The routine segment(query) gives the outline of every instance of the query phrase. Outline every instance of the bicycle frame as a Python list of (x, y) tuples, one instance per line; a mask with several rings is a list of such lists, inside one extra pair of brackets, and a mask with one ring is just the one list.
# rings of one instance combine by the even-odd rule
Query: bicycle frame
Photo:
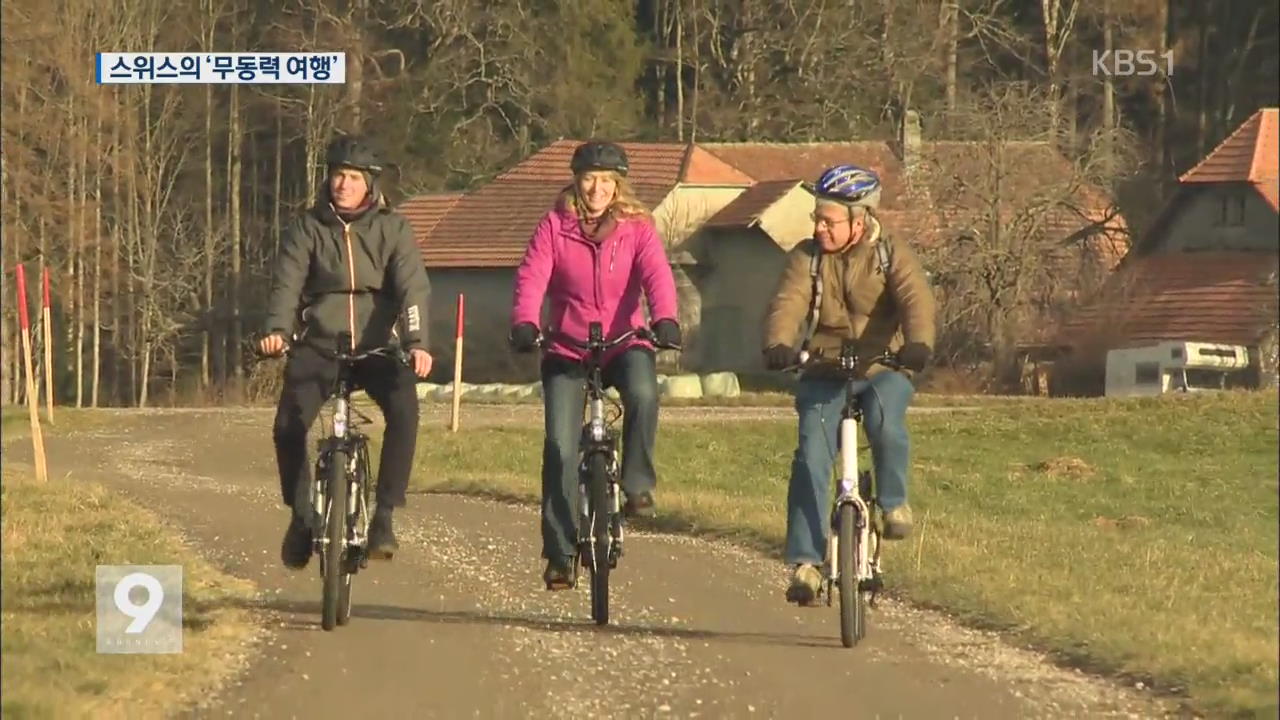
[[(879, 542), (875, 543), (874, 553), (869, 552), (873, 531), (871, 522), (873, 499), (870, 503), (870, 487), (866, 489), (867, 498), (863, 496), (862, 480), (859, 470), (858, 429), (863, 415), (853, 391), (852, 367), (848, 367), (850, 375), (845, 382), (845, 400), (838, 437), (839, 472), (831, 514), (831, 530), (828, 535), (828, 546), (826, 574), (832, 584), (839, 580), (839, 555), (837, 521), (841, 506), (850, 504), (854, 506), (859, 551), (856, 559), (856, 579), (860, 588), (880, 575)], [(842, 357), (842, 370), (846, 361)]]
[[(618, 434), (605, 419), (605, 397), (602, 373), (602, 358), (606, 350), (631, 338), (633, 331), (607, 343), (603, 337), (603, 329), (601, 323), (591, 323), (584, 361), (587, 369), (586, 390), (587, 416), (582, 429), (579, 456), (579, 500), (580, 506), (579, 543), (591, 549), (590, 566), (595, 569), (598, 560), (594, 555), (594, 544), (589, 535), (591, 524), (586, 477), (589, 458), (597, 454), (605, 455), (608, 486), (611, 542), (606, 560), (611, 568), (615, 567), (621, 554), (623, 535), (621, 516), (620, 486), (618, 480)], [(580, 348), (584, 344), (575, 342)]]
[[(331, 435), (319, 440), (318, 465), (322, 465), (334, 456), (334, 450), (343, 450), (349, 464), (343, 474), (350, 484), (347, 495), (349, 506), (343, 510), (349, 518), (355, 518), (348, 540), (348, 547), (362, 549), (367, 545), (367, 532), (369, 512), (367, 494), (367, 478), (358, 469), (368, 467), (367, 438), (352, 421), (351, 395), (355, 387), (352, 376), (355, 359), (338, 357), (338, 375), (329, 401), (332, 408)], [(328, 489), (325, 485), (324, 474), (317, 472), (314, 479), (315, 509), (323, 527), (332, 508), (328, 507)], [(317, 537), (318, 549), (328, 542), (327, 538)]]
[[(347, 495), (348, 507), (342, 509), (348, 519), (347, 548), (356, 550), (357, 554), (348, 565), (352, 572), (367, 565), (367, 558), (364, 552), (367, 547), (370, 512), (368, 496), (369, 478), (368, 438), (352, 418), (353, 413), (365, 422), (369, 421), (352, 408), (350, 396), (355, 389), (354, 370), (356, 362), (375, 355), (389, 356), (387, 349), (382, 348), (360, 353), (350, 353), (350, 337), (344, 333), (338, 337), (335, 353), (321, 353), (338, 363), (338, 371), (328, 401), (333, 409), (329, 435), (318, 440), (317, 466), (311, 490), (316, 529), (325, 528), (331, 509), (328, 502), (329, 490), (326, 486), (324, 468), (337, 451), (342, 451), (348, 463), (342, 475), (350, 482)], [(329, 540), (318, 531), (314, 539), (316, 552), (322, 551)]]
[[(838, 520), (841, 508), (848, 505), (853, 506), (857, 548), (855, 563), (855, 581), (859, 592), (871, 592), (871, 603), (881, 587), (880, 545), (879, 534), (871, 521), (875, 503), (869, 473), (859, 470), (858, 432), (863, 413), (854, 391), (854, 384), (858, 381), (857, 372), (861, 362), (852, 345), (847, 344), (842, 348), (838, 361), (838, 368), (844, 379), (845, 395), (837, 441), (838, 464), (827, 541), (825, 565), (823, 569), (824, 585), (828, 605), (832, 604), (832, 589), (839, 580), (839, 558), (843, 548), (839, 547)], [(893, 369), (899, 366), (897, 359), (886, 353), (868, 360), (867, 365), (882, 363)], [(817, 359), (803, 351), (794, 369), (801, 369)]]

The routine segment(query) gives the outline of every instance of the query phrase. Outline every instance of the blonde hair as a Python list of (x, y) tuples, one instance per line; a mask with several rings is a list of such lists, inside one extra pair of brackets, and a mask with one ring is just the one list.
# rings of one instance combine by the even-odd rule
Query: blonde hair
[[(616, 185), (615, 196), (607, 211), (611, 213), (619, 220), (634, 218), (641, 218), (652, 220), (652, 214), (650, 210), (637, 196), (633, 187), (627, 179), (615, 171), (608, 171), (609, 176), (613, 179)], [(574, 182), (561, 193), (560, 201), (580, 218), (586, 218), (585, 208), (580, 202), (577, 189), (577, 177)]]

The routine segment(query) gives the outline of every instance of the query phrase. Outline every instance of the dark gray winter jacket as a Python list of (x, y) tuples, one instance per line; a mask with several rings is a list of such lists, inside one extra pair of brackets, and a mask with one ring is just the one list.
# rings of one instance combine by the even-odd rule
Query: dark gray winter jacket
[(400, 214), (379, 204), (347, 224), (334, 211), (324, 190), (318, 203), (296, 220), (284, 232), (274, 269), (265, 332), (286, 334), (301, 329), (309, 342), (330, 347), (340, 332), (350, 332), (358, 350), (384, 346), (397, 336), (402, 347), (427, 349), (427, 314), (430, 284), (408, 221)]

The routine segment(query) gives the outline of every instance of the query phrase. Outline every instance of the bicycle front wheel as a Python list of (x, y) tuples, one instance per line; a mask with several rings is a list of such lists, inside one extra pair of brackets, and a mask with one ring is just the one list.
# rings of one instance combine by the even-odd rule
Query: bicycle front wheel
[[(340, 609), (345, 603), (349, 603), (349, 575), (344, 564), (346, 539), (348, 486), (346, 471), (348, 464), (347, 452), (335, 449), (330, 456), (326, 478), (327, 502), (325, 521), (325, 541), (322, 556), (323, 584), (322, 595), (322, 628), (330, 632), (339, 622)], [(344, 603), (344, 584), (347, 596)]]
[(838, 524), (838, 553), (837, 564), (839, 577), (838, 588), (840, 599), (841, 636), (843, 647), (851, 648), (866, 635), (866, 612), (864, 595), (860, 590), (856, 572), (858, 555), (863, 549), (859, 547), (856, 525), (856, 511), (853, 503), (843, 503), (837, 512)]
[(606, 625), (609, 621), (609, 578), (610, 572), (609, 551), (611, 538), (609, 529), (613, 509), (609, 501), (609, 487), (606, 459), (604, 453), (592, 453), (587, 460), (588, 511), (587, 519), (590, 524), (589, 534), (592, 551), (588, 558), (588, 569), (591, 577), (590, 588), (593, 620), (599, 625)]

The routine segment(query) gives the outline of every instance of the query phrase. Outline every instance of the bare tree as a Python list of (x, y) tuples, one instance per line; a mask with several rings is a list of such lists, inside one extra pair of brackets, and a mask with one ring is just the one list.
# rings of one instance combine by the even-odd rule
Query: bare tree
[[(1003, 377), (1013, 371), (1017, 345), (1063, 312), (1108, 271), (1127, 246), (1123, 227), (1108, 193), (1123, 166), (1103, 157), (1101, 135), (1080, 158), (1066, 158), (1043, 126), (1044, 107), (1051, 100), (1040, 93), (1026, 94), (1004, 86), (982, 96), (958, 118), (974, 141), (935, 143), (922, 159), (930, 196), (948, 203), (938, 220), (939, 240), (923, 252), (938, 279), (945, 332), (941, 344), (953, 361), (988, 359)], [(1109, 144), (1116, 149), (1131, 146), (1125, 138), (1110, 138)]]

